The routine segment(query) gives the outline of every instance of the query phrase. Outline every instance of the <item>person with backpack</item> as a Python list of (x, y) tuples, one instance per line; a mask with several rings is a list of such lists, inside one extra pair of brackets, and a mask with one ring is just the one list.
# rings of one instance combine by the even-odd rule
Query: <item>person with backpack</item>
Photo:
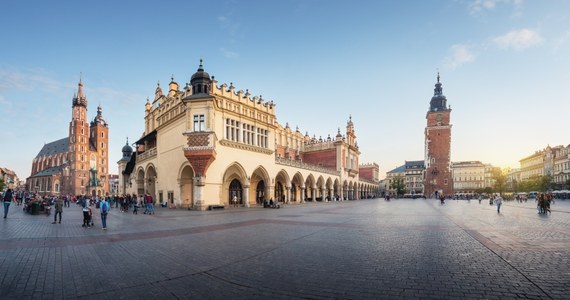
[(8, 188), (4, 193), (2, 196), (4, 205), (4, 220), (5, 218), (6, 220), (9, 209), (9, 207), (14, 197), (14, 194), (12, 189), (10, 188)]
[(100, 208), (102, 224), (102, 229), (105, 230), (107, 229), (106, 222), (108, 213), (110, 209), (110, 205), (108, 201), (104, 198), (102, 198), (102, 200), (100, 204)]

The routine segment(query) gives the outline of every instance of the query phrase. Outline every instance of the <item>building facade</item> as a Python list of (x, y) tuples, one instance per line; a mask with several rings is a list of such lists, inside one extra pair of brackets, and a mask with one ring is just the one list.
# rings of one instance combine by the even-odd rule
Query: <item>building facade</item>
[(123, 148), (124, 159), (119, 162), (120, 179), (119, 186), (123, 186), (127, 194), (139, 194), (148, 193), (160, 202), (167, 201), (169, 205), (202, 210), (214, 205), (230, 205), (235, 198), (239, 205), (246, 207), (260, 205), (267, 200), (281, 201), (287, 203), (298, 203), (306, 201), (323, 201), (366, 198), (378, 192), (378, 175), (367, 165), (363, 165), (364, 176), (360, 176), (359, 149), (353, 122), (350, 117), (343, 134), (339, 129), (334, 137), (321, 138), (312, 137), (277, 121), (274, 102), (252, 95), (247, 91), (237, 91), (233, 85), (220, 84), (207, 73), (201, 63), (183, 90), (172, 77), (167, 94), (157, 85), (153, 101), (147, 100), (145, 107), (145, 128), (143, 136), (135, 143), (135, 148), (129, 158), (127, 149)]
[(559, 147), (555, 152), (554, 158), (553, 160), (554, 164), (553, 177), (553, 182), (556, 184), (558, 188), (563, 189), (570, 188), (567, 184), (570, 179), (570, 145), (564, 147)]
[(442, 91), (442, 85), (440, 82), (440, 77), (438, 73), (434, 91), (434, 96), (431, 98), (429, 110), (426, 115), (427, 123), (425, 130), (425, 165), (426, 167), (424, 181), (424, 195), (427, 197), (436, 197), (439, 195), (453, 195), (453, 180), (451, 172), (451, 155), (450, 151), (451, 147), (451, 127), (450, 118), (451, 108), (447, 106), (447, 100)]
[(401, 180), (405, 183), (405, 179), (406, 171), (405, 164), (389, 171), (386, 173), (385, 184), (385, 194), (392, 195), (397, 195), (397, 192), (395, 188), (394, 189), (395, 184), (394, 184), (396, 180)]
[(64, 138), (45, 144), (32, 162), (31, 176), (26, 179), (26, 190), (44, 195), (59, 195), (57, 194), (103, 196), (109, 194), (108, 165), (108, 123), (103, 119), (101, 105), (98, 108), (96, 117), (89, 123), (87, 116), (87, 98), (83, 91), (83, 85), (81, 79), (78, 84), (78, 90), (72, 100), (72, 116), (68, 129), (68, 136)]
[(423, 160), (421, 161), (405, 161), (405, 177), (406, 193), (413, 196), (418, 195), (424, 195), (424, 180), (423, 178), (425, 170), (425, 165)]
[(452, 168), (454, 191), (456, 195), (472, 195), (481, 191), (485, 186), (485, 174), (486, 165), (478, 161), (466, 161), (462, 162), (452, 162)]

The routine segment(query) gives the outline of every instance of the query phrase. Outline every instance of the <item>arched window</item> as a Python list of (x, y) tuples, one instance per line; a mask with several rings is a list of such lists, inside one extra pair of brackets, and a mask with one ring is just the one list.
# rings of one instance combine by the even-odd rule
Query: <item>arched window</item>
[(243, 204), (242, 199), (242, 187), (240, 181), (236, 179), (233, 179), (230, 184), (229, 187), (229, 201), (231, 201), (235, 195), (236, 199), (237, 197), (237, 203), (239, 204)]

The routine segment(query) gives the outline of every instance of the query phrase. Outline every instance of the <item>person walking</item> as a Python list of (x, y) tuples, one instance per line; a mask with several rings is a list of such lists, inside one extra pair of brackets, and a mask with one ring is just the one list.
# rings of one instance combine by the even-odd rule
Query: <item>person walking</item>
[(62, 197), (58, 197), (55, 202), (55, 207), (54, 222), (53, 220), (52, 224), (56, 224), (58, 214), (59, 216), (59, 222), (57, 223), (61, 223), (62, 214), (63, 210), (63, 206), (65, 205), (64, 199)]
[(14, 193), (12, 189), (10, 188), (8, 188), (4, 193), (2, 196), (4, 205), (4, 220), (5, 218), (6, 220), (9, 209), (9, 207), (14, 197)]
[(106, 223), (107, 219), (107, 216), (110, 209), (110, 205), (108, 201), (104, 198), (102, 198), (102, 200), (100, 204), (100, 209), (102, 224), (102, 229), (105, 230), (107, 229)]
[(494, 201), (497, 206), (497, 212), (500, 213), (500, 209), (502, 204), (502, 200), (503, 200), (501, 196), (500, 197), (500, 193), (495, 199), (495, 201)]

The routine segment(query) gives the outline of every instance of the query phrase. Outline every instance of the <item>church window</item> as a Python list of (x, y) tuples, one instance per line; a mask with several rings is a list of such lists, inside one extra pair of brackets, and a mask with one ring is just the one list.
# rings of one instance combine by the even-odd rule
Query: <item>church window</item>
[(104, 132), (101, 132), (101, 137), (104, 138)]
[(104, 148), (104, 143), (101, 143), (101, 148)]

